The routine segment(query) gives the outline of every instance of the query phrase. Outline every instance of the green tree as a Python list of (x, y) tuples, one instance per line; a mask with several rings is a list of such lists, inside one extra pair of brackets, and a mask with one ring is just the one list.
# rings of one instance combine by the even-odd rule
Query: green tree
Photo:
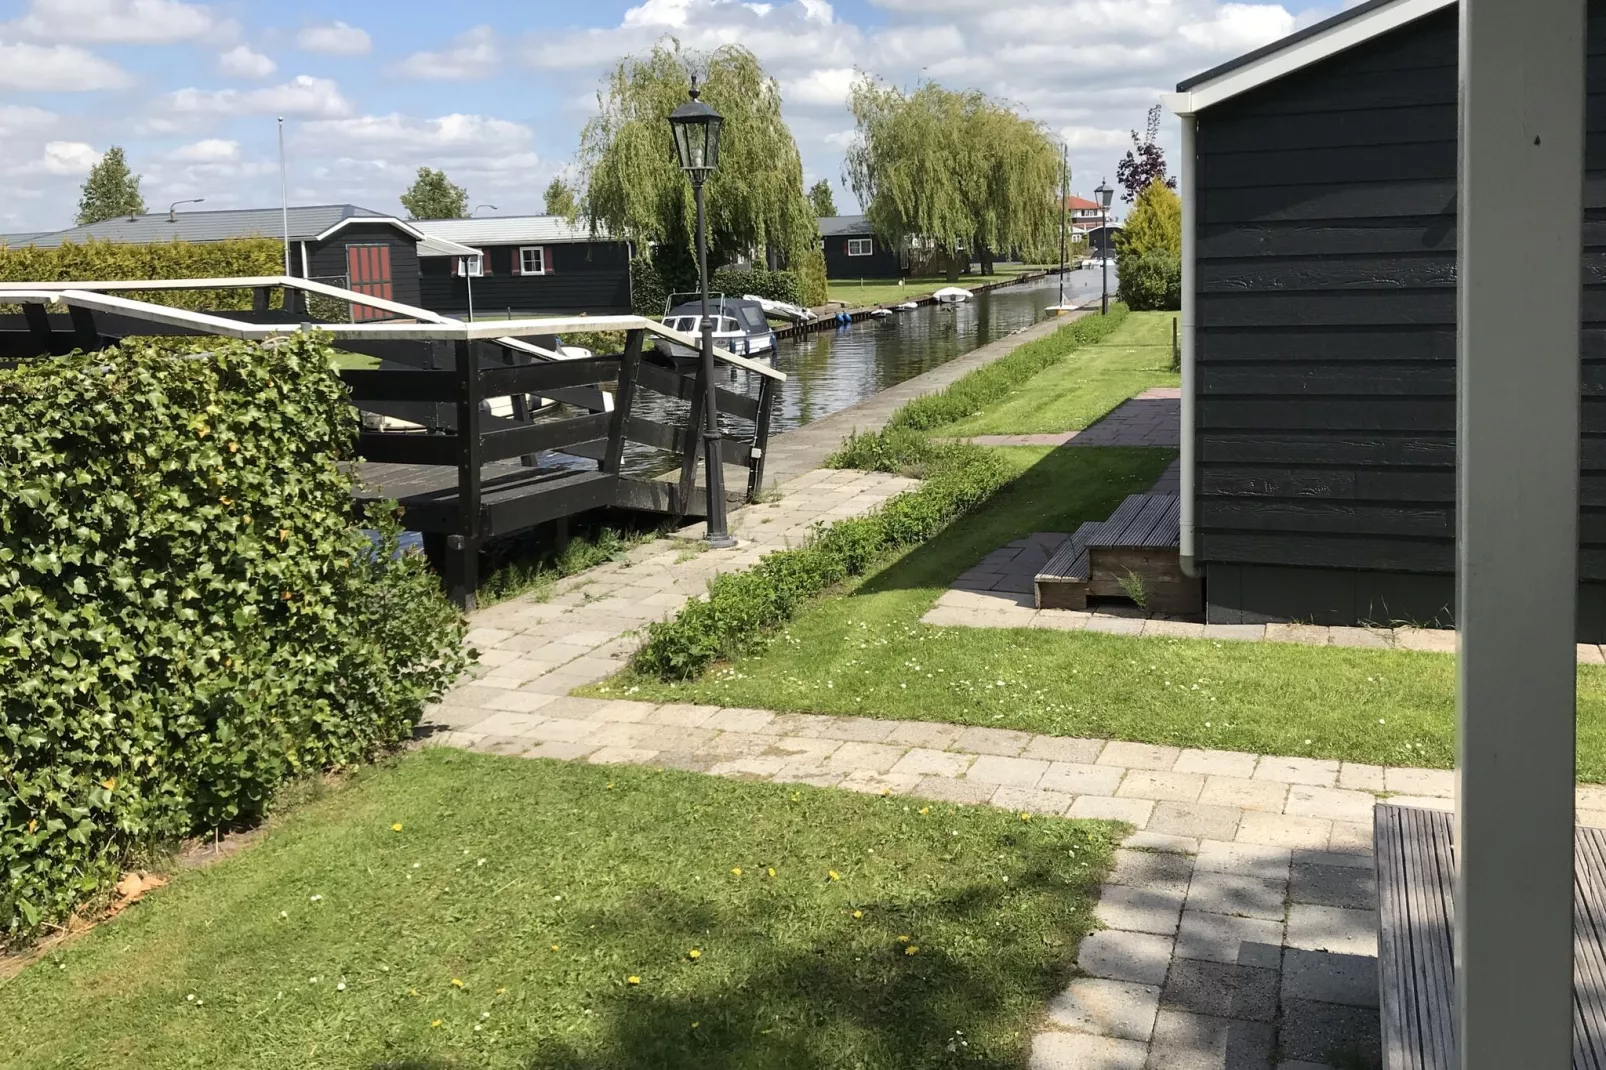
[(577, 205), (574, 192), (561, 177), (554, 177), (544, 193), (545, 214), (573, 218), (577, 215)]
[(838, 212), (829, 180), (821, 178), (808, 191), (808, 198), (817, 217), (830, 217), (837, 216)]
[(77, 225), (87, 225), (118, 217), (145, 213), (146, 207), (139, 190), (142, 176), (131, 173), (122, 147), (113, 145), (91, 169), (83, 185), (76, 218)]
[(1175, 310), (1180, 308), (1182, 217), (1180, 199), (1162, 178), (1157, 178), (1137, 195), (1134, 205), (1115, 241), (1119, 275), (1118, 290), (1120, 298), (1135, 310)]
[(398, 198), (411, 219), (453, 219), (467, 217), (467, 189), (451, 182), (443, 171), (421, 166), (413, 185)]
[[(702, 70), (702, 98), (725, 116), (719, 164), (705, 184), (711, 268), (759, 250), (768, 253), (771, 267), (801, 264), (814, 249), (816, 218), (803, 190), (801, 161), (793, 136), (782, 118), (779, 84), (747, 49), (729, 44), (707, 54), (683, 52), (678, 42), (667, 37), (644, 56), (627, 58), (605, 77), (598, 93), (599, 112), (584, 128), (578, 157), (583, 189), (583, 213), (593, 228), (634, 240), (641, 249), (658, 242), (652, 257), (667, 288), (677, 291), (695, 284), (694, 237), (695, 214), (692, 187), (679, 166), (667, 120), (671, 110), (685, 102), (693, 73)], [(805, 298), (816, 304), (824, 294), (808, 294)]]
[(971, 252), (979, 253), (984, 271), (990, 272), (994, 250), (1036, 246), (1046, 241), (1056, 222), (1056, 193), (1060, 179), (1060, 155), (1042, 127), (980, 92), (952, 92), (930, 81), (909, 95), (868, 75), (860, 75), (849, 95), (858, 135), (845, 160), (846, 178), (878, 234), (893, 244), (912, 239), (947, 252), (950, 278), (955, 278)]

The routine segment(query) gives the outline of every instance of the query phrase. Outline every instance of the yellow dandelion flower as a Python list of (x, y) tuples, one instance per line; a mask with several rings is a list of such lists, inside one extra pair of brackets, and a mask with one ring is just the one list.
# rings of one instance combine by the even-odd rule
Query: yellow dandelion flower
[(777, 870), (773, 867), (768, 867), (767, 871), (767, 875), (771, 878), (775, 878), (777, 875)]
[(919, 809), (918, 813), (922, 815), (926, 815), (930, 813), (930, 806), (924, 806)]
[(417, 988), (410, 988), (408, 991), (409, 996), (417, 997), (419, 994)]
[(920, 949), (916, 946), (911, 944), (904, 948), (904, 954), (907, 956), (912, 956), (917, 954)]
[(1031, 813), (1024, 811), (1019, 813), (1020, 820), (1025, 821), (1029, 821), (1031, 818)]
[(437, 1018), (431, 1022), (431, 1028), (439, 1028), (443, 1025), (442, 1020)]
[(693, 1021), (691, 1024), (691, 1028), (695, 1029), (700, 1026), (700, 1021)]
[(453, 977), (450, 982), (453, 987), (460, 988), (466, 987), (464, 983), (461, 979)]
[(906, 944), (910, 942), (911, 938), (908, 934), (900, 934), (895, 938), (897, 942)]
[(636, 986), (641, 984), (641, 977), (634, 975), (632, 975), (627, 978), (627, 985)]
[(732, 867), (730, 871), (732, 875), (737, 877), (741, 876), (743, 872), (740, 866), (736, 867)]
[(687, 954), (688, 958), (694, 961), (700, 959), (702, 954), (700, 950), (696, 948), (691, 948)]
[(496, 994), (501, 995), (507, 993), (508, 989), (505, 987), (498, 987), (496, 990)]
[(841, 877), (839, 873), (833, 869), (828, 872), (828, 879), (831, 881), (840, 881)]
[(560, 950), (560, 945), (555, 943), (551, 945), (551, 951), (556, 952)]
[(859, 919), (863, 917), (863, 913), (862, 910), (857, 910), (857, 909), (853, 911), (851, 916), (855, 919)]
[(399, 832), (403, 830), (403, 824), (399, 822), (393, 824), (391, 828), (393, 832)]

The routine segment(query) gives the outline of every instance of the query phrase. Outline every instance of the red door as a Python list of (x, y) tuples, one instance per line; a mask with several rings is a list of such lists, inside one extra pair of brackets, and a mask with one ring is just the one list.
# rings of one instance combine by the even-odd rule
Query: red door
[[(349, 288), (355, 292), (388, 300), (393, 298), (390, 252), (389, 245), (382, 243), (370, 244), (350, 244), (346, 245)], [(353, 304), (352, 309), (352, 321), (358, 321), (387, 318), (392, 314), (373, 307)]]

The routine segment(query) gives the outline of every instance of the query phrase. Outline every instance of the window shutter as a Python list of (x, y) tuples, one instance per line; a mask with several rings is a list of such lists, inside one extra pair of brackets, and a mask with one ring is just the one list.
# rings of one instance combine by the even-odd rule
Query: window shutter
[(490, 250), (483, 247), (480, 251), (481, 270), (482, 276), (487, 276), (491, 275), (491, 263)]
[(512, 251), (513, 252), (512, 265), (512, 275), (523, 275), (523, 250), (519, 247), (514, 247)]
[(555, 274), (551, 249), (551, 247), (543, 247), (541, 252), (542, 264), (544, 274), (549, 275)]
[(461, 258), (453, 256), (450, 260), (450, 274), (453, 278), (459, 275), (462, 264)]

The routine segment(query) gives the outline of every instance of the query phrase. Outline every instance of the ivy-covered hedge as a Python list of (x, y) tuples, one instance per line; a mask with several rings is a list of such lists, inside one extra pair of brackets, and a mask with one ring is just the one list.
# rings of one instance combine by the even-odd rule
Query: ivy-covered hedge
[[(279, 275), (283, 273), (283, 242), (272, 238), (253, 238), (204, 243), (177, 241), (144, 245), (92, 240), (83, 244), (65, 243), (55, 248), (0, 247), (0, 281), (106, 281), (136, 279), (211, 278)], [(220, 290), (216, 291), (157, 291), (129, 293), (122, 295), (176, 307), (203, 310), (250, 309), (253, 294), (248, 290)]]
[(272, 348), (217, 340), (204, 355), (176, 353), (176, 346), (132, 343), (96, 355), (54, 359), (0, 375), (0, 862), (0, 945), (32, 934), (101, 892), (129, 859), (166, 840), (250, 821), (263, 813), (286, 777), (361, 761), (409, 736), (424, 705), (461, 671), (463, 625), (421, 557), (378, 550), (352, 517), (351, 481), (339, 464), (352, 458), (357, 417), (331, 367), (328, 341), (299, 335)]

